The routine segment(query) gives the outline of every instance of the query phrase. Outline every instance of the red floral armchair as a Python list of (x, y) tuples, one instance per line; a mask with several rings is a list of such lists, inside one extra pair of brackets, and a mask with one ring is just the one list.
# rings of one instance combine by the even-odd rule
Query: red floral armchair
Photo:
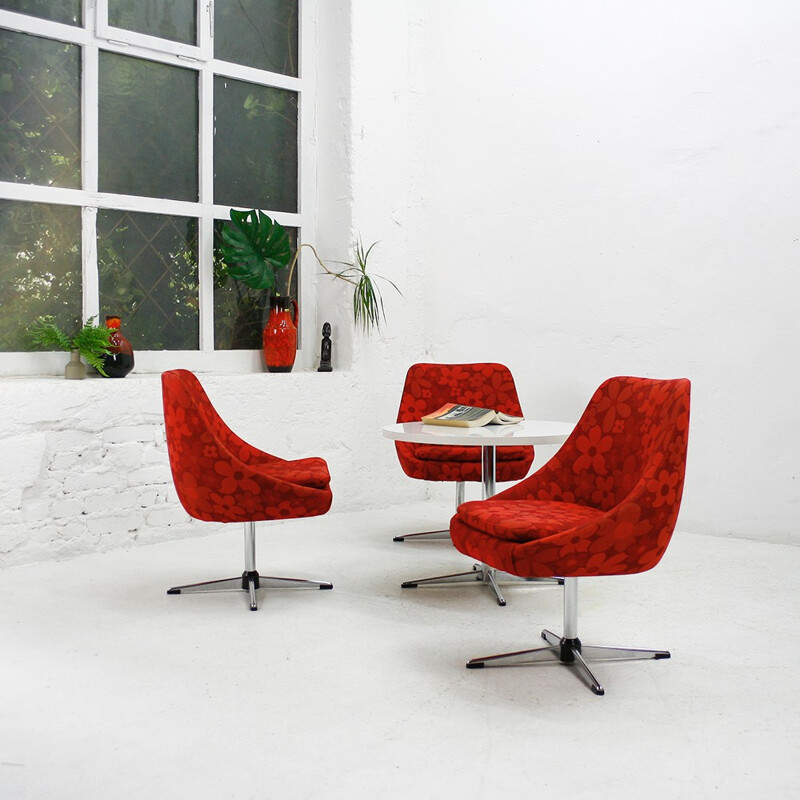
[[(419, 421), (423, 415), (431, 412), (450, 402), (493, 409), (517, 416), (523, 416), (512, 374), (506, 366), (496, 363), (452, 364), (420, 363), (411, 366), (407, 373), (397, 417), (397, 423)], [(464, 499), (464, 482), (481, 482), (481, 448), (477, 446), (455, 446), (419, 444), (397, 441), (395, 445), (401, 467), (408, 477), (423, 480), (456, 482), (456, 506)], [(531, 446), (497, 448), (495, 477), (497, 481), (516, 481), (526, 475), (533, 461), (534, 451)], [(448, 532), (443, 530), (395, 537), (395, 542), (416, 537), (447, 538)]]
[(603, 691), (583, 660), (587, 653), (604, 658), (667, 658), (668, 652), (582, 646), (577, 636), (577, 577), (632, 574), (649, 570), (661, 560), (675, 527), (683, 491), (689, 421), (690, 383), (687, 379), (659, 380), (619, 376), (605, 381), (596, 391), (568, 440), (544, 467), (516, 485), (484, 501), (463, 503), (450, 523), (451, 538), (458, 550), (495, 568), (525, 577), (564, 576), (565, 630), (563, 638), (543, 631), (548, 647), (472, 660), (468, 667), (495, 666), (556, 658), (577, 667), (597, 694)]
[(180, 369), (162, 373), (162, 389), (166, 436), (171, 471), (179, 499), (189, 515), (203, 521), (244, 523), (246, 564), (241, 577), (173, 587), (168, 594), (242, 589), (249, 592), (251, 610), (257, 610), (256, 589), (265, 586), (311, 586), (322, 589), (333, 588), (329, 582), (259, 576), (255, 566), (255, 521), (309, 517), (326, 513), (331, 505), (330, 475), (325, 460), (317, 457), (288, 461), (262, 451), (245, 442), (228, 427), (215, 410), (195, 375), (189, 371)]

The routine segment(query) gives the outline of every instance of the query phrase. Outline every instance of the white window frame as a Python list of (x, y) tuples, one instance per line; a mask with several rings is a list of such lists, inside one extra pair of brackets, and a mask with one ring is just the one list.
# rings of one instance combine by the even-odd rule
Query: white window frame
[[(213, 350), (213, 225), (215, 219), (229, 219), (229, 207), (213, 204), (213, 95), (215, 74), (289, 90), (298, 94), (298, 212), (292, 213), (264, 210), (281, 224), (298, 229), (298, 244), (315, 239), (316, 175), (314, 132), (316, 0), (299, 0), (299, 77), (295, 78), (213, 59), (212, 2), (204, 0), (198, 4), (198, 48), (108, 27), (108, 0), (83, 0), (84, 26), (76, 27), (0, 10), (0, 27), (75, 44), (82, 48), (82, 190), (0, 181), (0, 199), (71, 205), (82, 208), (82, 275), (84, 318), (99, 314), (96, 226), (97, 209), (170, 214), (198, 218), (199, 325), (199, 350), (186, 351), (136, 351), (136, 372), (157, 372), (178, 366), (201, 371), (244, 372), (264, 370), (260, 350)], [(98, 102), (99, 54), (102, 50), (197, 70), (199, 90), (199, 200), (194, 202), (102, 193), (98, 191)], [(312, 343), (316, 318), (315, 269), (305, 250), (301, 253), (298, 289), (300, 316), (296, 370), (311, 369), (315, 354)], [(31, 353), (0, 353), (0, 376), (57, 373), (65, 354)]]

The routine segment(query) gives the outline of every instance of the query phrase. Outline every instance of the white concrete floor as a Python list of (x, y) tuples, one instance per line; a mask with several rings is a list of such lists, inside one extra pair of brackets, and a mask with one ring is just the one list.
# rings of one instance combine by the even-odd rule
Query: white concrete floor
[(261, 609), (252, 614), (243, 593), (167, 597), (168, 585), (235, 575), (243, 568), (240, 525), (219, 534), (0, 572), (0, 686), (0, 797), (10, 800), (166, 798), (472, 798), (531, 797), (546, 791), (568, 798), (791, 798), (800, 794), (800, 705), (798, 698), (800, 548), (678, 533), (660, 566), (646, 575), (581, 581), (579, 631), (584, 642), (670, 648), (671, 660), (596, 664), (606, 695), (597, 698), (563, 665), (465, 670), (470, 657), (539, 645), (542, 626), (561, 631), (561, 589), (520, 585), (507, 590), (508, 606), (500, 608), (480, 584), (400, 590), (401, 580), (469, 568), (471, 562), (445, 542), (396, 544), (392, 535), (431, 527), (450, 516), (449, 505), (430, 505), (258, 526), (260, 572), (333, 580), (334, 591), (292, 590), (261, 592)]

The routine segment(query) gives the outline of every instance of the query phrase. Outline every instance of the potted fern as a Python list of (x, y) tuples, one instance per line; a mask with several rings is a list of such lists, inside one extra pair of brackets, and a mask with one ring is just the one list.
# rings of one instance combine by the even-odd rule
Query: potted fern
[(86, 368), (81, 360), (81, 356), (104, 377), (108, 377), (104, 369), (103, 356), (110, 354), (110, 338), (112, 331), (106, 326), (93, 324), (94, 317), (87, 320), (81, 328), (71, 335), (67, 334), (57, 325), (53, 316), (43, 316), (36, 319), (32, 324), (29, 332), (32, 345), (39, 348), (63, 350), (72, 354), (65, 368), (65, 379), (83, 379), (86, 374)]

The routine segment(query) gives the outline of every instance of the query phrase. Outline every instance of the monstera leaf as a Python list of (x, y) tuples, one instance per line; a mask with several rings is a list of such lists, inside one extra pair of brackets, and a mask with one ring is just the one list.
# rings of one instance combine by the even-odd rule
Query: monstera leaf
[(255, 289), (272, 289), (275, 285), (275, 273), (288, 265), (291, 255), (288, 233), (282, 226), (260, 211), (254, 210), (242, 212), (231, 209), (230, 214), (231, 220), (223, 226), (221, 250), (229, 275), (239, 281)]

